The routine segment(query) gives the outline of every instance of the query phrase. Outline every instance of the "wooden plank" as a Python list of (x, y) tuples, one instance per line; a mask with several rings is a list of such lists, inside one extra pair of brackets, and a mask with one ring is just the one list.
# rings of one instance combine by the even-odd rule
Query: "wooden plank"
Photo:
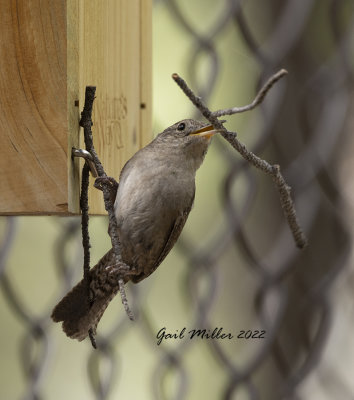
[[(146, 61), (147, 53), (145, 47), (151, 40), (151, 23), (141, 24), (142, 19), (151, 18), (151, 13), (145, 17), (142, 13), (152, 3), (146, 0), (143, 8), (141, 0), (92, 0), (88, 1), (79, 0), (79, 17), (80, 35), (79, 44), (80, 108), (84, 100), (84, 90), (86, 85), (93, 85), (97, 87), (93, 116), (94, 145), (108, 175), (113, 176), (118, 180), (121, 169), (127, 160), (145, 143), (151, 139), (151, 119), (144, 117), (146, 121), (142, 127), (141, 122), (144, 116), (151, 112), (151, 97), (147, 91), (152, 88), (147, 85), (142, 91), (142, 79), (151, 81), (151, 52), (147, 65), (142, 66), (142, 52)], [(90, 214), (105, 214), (102, 193), (91, 186), (89, 193)], [(142, 101), (146, 104), (145, 109), (140, 108)], [(80, 144), (83, 146), (83, 137)]]
[(66, 41), (61, 39), (66, 37), (66, 15), (65, 2), (45, 0), (19, 1), (0, 0), (0, 139), (1, 143), (0, 150), (0, 214), (61, 213), (67, 211), (67, 171), (65, 167), (67, 159), (66, 88)]
[[(77, 213), (79, 209), (79, 161), (71, 161), (71, 147), (84, 146), (78, 127), (79, 113), (83, 105), (85, 85), (97, 85), (97, 95), (94, 112), (94, 140), (97, 151), (108, 174), (118, 179), (121, 168), (130, 156), (151, 139), (151, 0), (32, 0), (26, 1), (0, 0), (0, 33), (2, 39), (0, 45), (0, 161), (1, 175), (0, 214), (60, 214)], [(101, 192), (91, 189), (89, 196), (91, 214), (105, 214)]]
[(152, 112), (153, 114), (152, 105), (152, 2), (150, 1), (140, 0), (140, 44), (141, 42), (140, 51), (140, 64), (141, 68), (140, 75), (140, 100), (141, 102), (140, 107), (141, 111), (140, 124), (140, 146), (143, 147), (151, 141), (152, 137)]
[(80, 84), (79, 79), (79, 1), (67, 0), (67, 14), (66, 18), (67, 28), (67, 36), (66, 40), (67, 46), (67, 116), (68, 129), (67, 158), (68, 188), (68, 211), (72, 213), (80, 213), (79, 203), (80, 189), (80, 163), (78, 159), (71, 159), (70, 154), (73, 147), (80, 148), (79, 123), (80, 116), (79, 101)]

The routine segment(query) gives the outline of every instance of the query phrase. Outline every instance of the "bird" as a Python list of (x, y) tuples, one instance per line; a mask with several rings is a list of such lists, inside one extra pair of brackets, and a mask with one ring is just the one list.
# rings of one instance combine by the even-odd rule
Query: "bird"
[(157, 135), (148, 145), (137, 151), (121, 170), (114, 206), (114, 211), (117, 222), (120, 251), (118, 262), (112, 249), (107, 252), (90, 271), (90, 294), (93, 301), (88, 302), (88, 287), (83, 279), (55, 306), (51, 316), (54, 322), (62, 322), (63, 330), (68, 337), (81, 341), (87, 337), (90, 330), (95, 334), (98, 323), (107, 307), (119, 290), (118, 280), (122, 278), (124, 283), (131, 282), (138, 283), (153, 273), (166, 257), (176, 242), (185, 224), (193, 205), (195, 196), (195, 176), (204, 159), (213, 136), (219, 132), (212, 124), (190, 119), (185, 119), (174, 124)]

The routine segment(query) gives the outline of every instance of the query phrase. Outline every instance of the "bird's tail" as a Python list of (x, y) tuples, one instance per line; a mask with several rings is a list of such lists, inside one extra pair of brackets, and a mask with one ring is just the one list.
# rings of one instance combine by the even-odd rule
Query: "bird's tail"
[(59, 322), (63, 321), (62, 327), (67, 336), (80, 341), (86, 338), (91, 328), (95, 334), (97, 325), (109, 303), (117, 293), (119, 289), (117, 271), (111, 266), (115, 264), (113, 250), (109, 250), (102, 258), (90, 271), (90, 291), (93, 296), (93, 301), (90, 305), (88, 289), (85, 280), (81, 281), (57, 304), (53, 311), (51, 316), (54, 322)]

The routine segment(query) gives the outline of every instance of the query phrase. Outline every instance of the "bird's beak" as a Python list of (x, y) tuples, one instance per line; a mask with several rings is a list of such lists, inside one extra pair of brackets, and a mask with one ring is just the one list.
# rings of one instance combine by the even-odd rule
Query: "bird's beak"
[(202, 137), (210, 138), (215, 134), (219, 132), (219, 130), (214, 129), (214, 126), (212, 125), (208, 125), (204, 127), (191, 133), (190, 135), (194, 135)]

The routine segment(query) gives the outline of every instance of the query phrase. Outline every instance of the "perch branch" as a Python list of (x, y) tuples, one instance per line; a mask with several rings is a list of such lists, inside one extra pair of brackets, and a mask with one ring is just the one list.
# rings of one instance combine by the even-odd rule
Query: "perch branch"
[(271, 77), (258, 93), (252, 103), (243, 107), (238, 107), (212, 112), (202, 101), (200, 97), (197, 97), (184, 80), (176, 73), (171, 76), (186, 95), (207, 120), (217, 129), (220, 130), (221, 135), (230, 143), (232, 147), (236, 149), (247, 162), (271, 176), (276, 186), (279, 193), (280, 202), (286, 219), (295, 241), (296, 245), (300, 248), (304, 248), (307, 244), (307, 240), (299, 224), (294, 205), (290, 193), (290, 189), (281, 173), (279, 165), (272, 165), (257, 156), (246, 148), (236, 137), (236, 133), (228, 131), (223, 125), (222, 121), (217, 118), (224, 115), (230, 115), (241, 112), (247, 111), (252, 109), (262, 102), (265, 96), (273, 85), (288, 72), (281, 70)]
[[(120, 252), (119, 243), (117, 222), (114, 213), (114, 196), (112, 196), (112, 191), (116, 191), (118, 184), (111, 178), (107, 177), (107, 176), (97, 154), (93, 144), (92, 129), (92, 111), (96, 88), (93, 86), (87, 86), (85, 93), (85, 102), (83, 110), (81, 114), (80, 126), (84, 128), (84, 138), (86, 149), (91, 155), (97, 171), (99, 182), (99, 186), (95, 184), (95, 187), (99, 187), (103, 192), (105, 208), (109, 217), (109, 234), (111, 238), (112, 247), (115, 255), (116, 263), (119, 263), (119, 256)], [(119, 289), (125, 310), (130, 319), (133, 320), (133, 315), (129, 307), (124, 288), (123, 280), (119, 279)], [(86, 276), (89, 276), (86, 271)]]
[[(80, 198), (80, 207), (82, 216), (81, 220), (82, 234), (82, 241), (84, 252), (84, 260), (83, 271), (85, 286), (86, 284), (88, 306), (90, 307), (93, 301), (92, 294), (90, 290), (90, 285), (91, 281), (89, 272), (90, 268), (90, 240), (88, 227), (89, 223), (88, 206), (88, 197), (89, 177), (89, 173), (90, 169), (87, 163), (85, 161), (82, 171), (81, 191)], [(95, 339), (93, 330), (89, 328), (89, 337), (93, 348), (97, 348), (96, 340)]]

